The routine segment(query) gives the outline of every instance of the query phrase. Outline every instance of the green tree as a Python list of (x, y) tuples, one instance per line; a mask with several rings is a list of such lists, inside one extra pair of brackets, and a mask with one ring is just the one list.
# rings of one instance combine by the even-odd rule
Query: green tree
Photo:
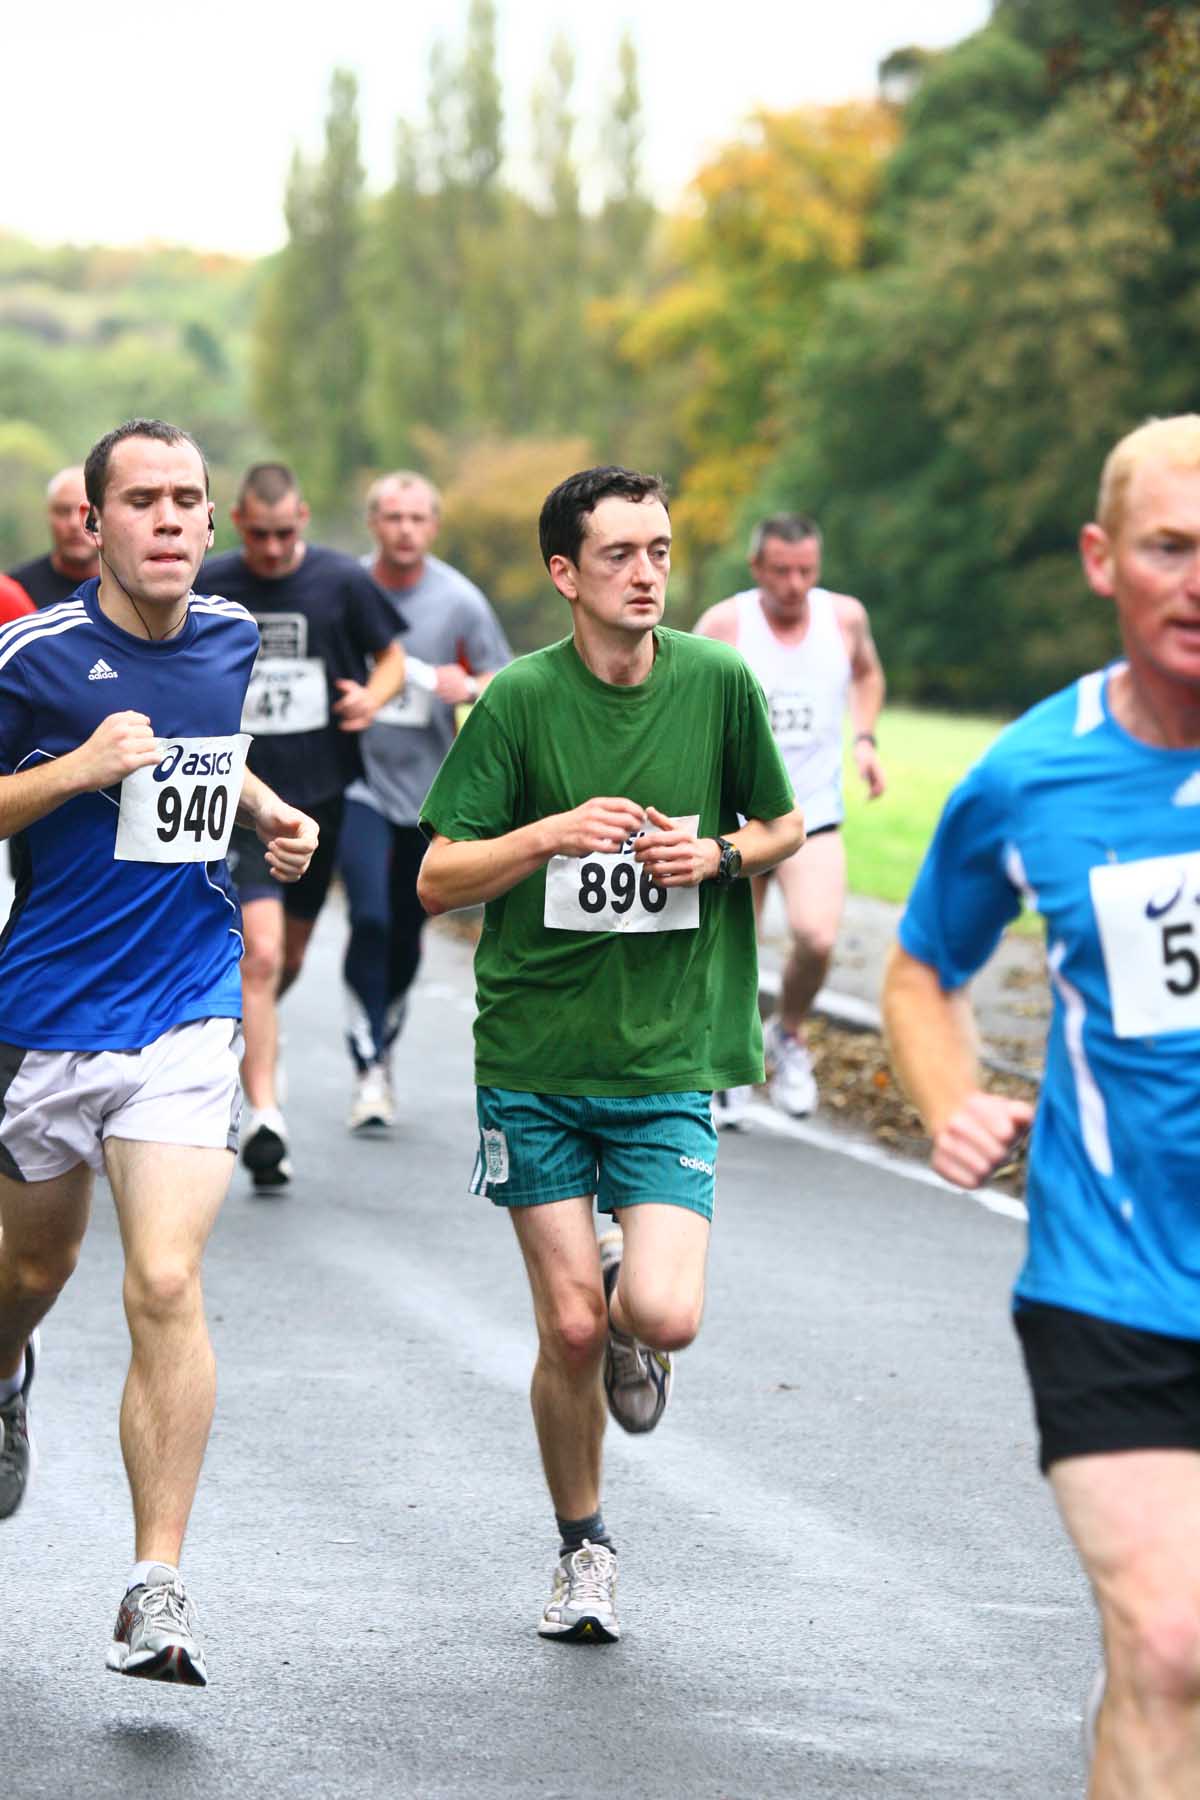
[(1145, 291), (1172, 248), (1129, 147), (1104, 129), (1104, 103), (1083, 93), (1058, 109), (1038, 132), (976, 165), (944, 201), (916, 210), (903, 258), (896, 266), (838, 288), (805, 360), (792, 408), (803, 426), (756, 496), (754, 511), (782, 503), (814, 509), (826, 525), (831, 579), (869, 601), (897, 690), (940, 702), (1024, 704), (1108, 652), (1112, 617), (1085, 594), (1074, 551), (1078, 526), (1091, 513), (1099, 466), (1112, 441), (1145, 414)]
[(285, 203), (288, 239), (266, 286), (256, 333), (255, 396), (264, 423), (295, 463), (315, 511), (330, 525), (349, 517), (354, 509), (354, 481), (369, 454), (362, 410), (367, 337), (363, 312), (363, 171), (360, 159), (356, 79), (341, 69), (332, 75), (323, 157), (310, 165), (298, 152), (293, 160)]

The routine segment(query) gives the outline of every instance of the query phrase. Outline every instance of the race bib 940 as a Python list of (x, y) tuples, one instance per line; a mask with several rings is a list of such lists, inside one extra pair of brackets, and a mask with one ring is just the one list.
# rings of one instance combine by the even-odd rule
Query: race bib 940
[(225, 737), (160, 739), (160, 762), (133, 772), (120, 783), (120, 806), (114, 855), (117, 860), (164, 863), (217, 861), (226, 854), (240, 796), (250, 735), (239, 734)]
[[(550, 929), (630, 933), (640, 933), (698, 929), (699, 922), (699, 891), (697, 887), (666, 888), (658, 885), (634, 856), (638, 839), (659, 834), (657, 827), (649, 826), (627, 838), (618, 853), (591, 853), (582, 857), (554, 856), (547, 866), (545, 892), (544, 925)], [(699, 826), (699, 814), (676, 818), (673, 824), (694, 834)]]
[(1091, 894), (1099, 929), (1116, 1034), (1123, 1038), (1200, 1029), (1200, 851), (1094, 867), (1089, 872)]

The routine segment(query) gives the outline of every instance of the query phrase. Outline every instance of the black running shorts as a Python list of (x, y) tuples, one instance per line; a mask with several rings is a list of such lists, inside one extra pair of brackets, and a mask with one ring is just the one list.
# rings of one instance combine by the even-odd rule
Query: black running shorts
[(1200, 1452), (1200, 1340), (1179, 1338), (1130, 1327), (1057, 1306), (1021, 1302), (1013, 1315), (1031, 1386), (1040, 1442), (1040, 1464), (1044, 1473), (1055, 1462), (1074, 1456), (1151, 1449), (1185, 1449)]
[(274, 878), (266, 864), (265, 847), (253, 830), (235, 826), (230, 842), (227, 859), (231, 877), (241, 902), (270, 897), (282, 900), (286, 912), (293, 917), (309, 921), (316, 920), (324, 903), (334, 871), (343, 809), (343, 798), (339, 796), (304, 809), (316, 820), (320, 832), (318, 847), (304, 876), (296, 883), (281, 883)]

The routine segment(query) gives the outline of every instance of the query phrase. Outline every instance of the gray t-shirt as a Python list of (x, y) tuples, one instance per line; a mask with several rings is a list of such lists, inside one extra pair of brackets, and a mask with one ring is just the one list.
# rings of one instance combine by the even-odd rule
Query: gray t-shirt
[[(396, 825), (416, 825), (427, 793), (455, 736), (455, 708), (412, 685), (396, 700), (385, 706), (361, 739), (366, 781), (357, 781), (347, 790), (347, 798), (371, 805)], [(512, 661), (512, 653), (496, 615), (482, 592), (456, 569), (430, 555), (418, 584), (402, 591), (380, 588), (408, 624), (398, 637), (412, 656), (434, 665), (461, 661), (474, 673), (493, 672)], [(375, 563), (374, 555), (360, 558), (369, 571)]]

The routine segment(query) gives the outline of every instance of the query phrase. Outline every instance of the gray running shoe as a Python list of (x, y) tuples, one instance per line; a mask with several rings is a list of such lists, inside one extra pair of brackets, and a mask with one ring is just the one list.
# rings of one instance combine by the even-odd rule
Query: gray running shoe
[[(673, 1384), (673, 1363), (670, 1353), (654, 1350), (613, 1326), (610, 1321), (604, 1359), (603, 1380), (609, 1411), (617, 1423), (630, 1434), (643, 1434), (654, 1430), (666, 1409)], [(611, 1301), (621, 1264), (623, 1240), (619, 1227), (598, 1239), (606, 1300)]]
[(36, 1462), (36, 1455), (30, 1431), (28, 1399), (40, 1346), (39, 1336), (35, 1330), (26, 1347), (24, 1377), (19, 1392), (0, 1408), (0, 1520), (14, 1515), (25, 1497)]
[(207, 1686), (206, 1658), (196, 1636), (196, 1613), (176, 1572), (163, 1565), (154, 1565), (148, 1572), (148, 1581), (127, 1592), (121, 1604), (106, 1660), (108, 1669), (130, 1676), (196, 1686)]
[(615, 1610), (617, 1559), (612, 1551), (585, 1539), (581, 1548), (562, 1557), (555, 1571), (551, 1595), (538, 1628), (540, 1636), (563, 1641), (588, 1642), (617, 1642), (621, 1633)]

